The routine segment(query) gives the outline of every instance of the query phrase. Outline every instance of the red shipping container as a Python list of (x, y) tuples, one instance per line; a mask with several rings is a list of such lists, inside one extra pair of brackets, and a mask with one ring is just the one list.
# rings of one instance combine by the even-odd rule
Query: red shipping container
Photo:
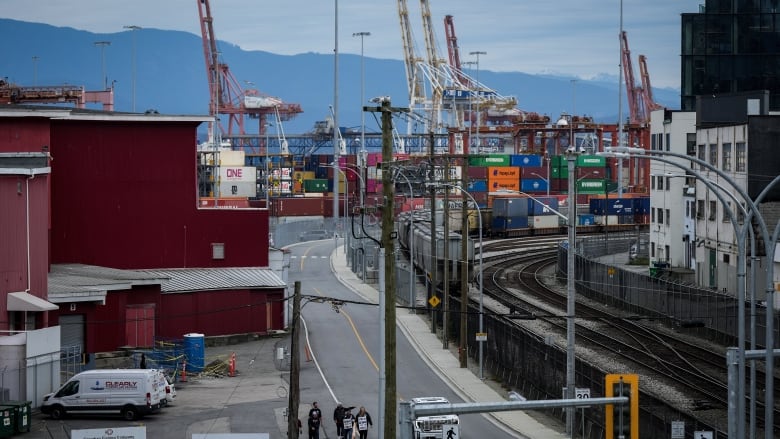
[(278, 198), (272, 199), (272, 215), (280, 217), (287, 216), (322, 216), (324, 213), (324, 198), (308, 198), (289, 197), (285, 198)]
[(522, 174), (523, 178), (542, 178), (546, 179), (548, 174), (547, 175), (548, 170), (546, 166), (541, 167), (522, 167)]
[(201, 197), (199, 200), (199, 207), (204, 208), (213, 207), (222, 208), (250, 208), (250, 204), (248, 198), (244, 197)]
[(368, 153), (367, 158), (367, 165), (370, 166), (374, 166), (382, 161), (382, 153), (378, 153), (374, 152), (375, 153)]
[(474, 199), (479, 206), (483, 207), (487, 206), (488, 198), (488, 192), (470, 192), (470, 194)]
[(366, 192), (369, 193), (376, 193), (376, 189), (378, 180), (372, 179), (368, 179), (366, 182)]
[(468, 175), (469, 179), (483, 180), (487, 179), (487, 174), (488, 168), (479, 166), (468, 166)]
[(605, 168), (581, 167), (576, 167), (576, 178), (578, 179), (587, 178), (602, 179), (606, 177)]
[(404, 153), (405, 154), (397, 153), (392, 155), (395, 161), (405, 161), (410, 159), (410, 154)]
[(568, 188), (568, 180), (566, 179), (559, 179), (561, 178), (555, 179), (555, 178), (551, 180), (551, 191), (554, 192), (562, 192), (567, 190)]

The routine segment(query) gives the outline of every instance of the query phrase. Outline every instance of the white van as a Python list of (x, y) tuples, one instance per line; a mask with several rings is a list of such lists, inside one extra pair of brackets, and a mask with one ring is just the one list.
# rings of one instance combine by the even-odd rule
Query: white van
[(40, 411), (58, 420), (68, 413), (119, 413), (126, 421), (134, 420), (160, 409), (161, 405), (161, 395), (164, 391), (164, 383), (160, 383), (160, 375), (158, 371), (150, 369), (112, 369), (85, 371), (73, 376), (57, 392), (45, 395)]
[[(438, 439), (444, 437), (444, 433), (443, 429), (444, 425), (459, 425), (459, 417), (454, 414), (444, 415), (420, 416), (413, 420), (414, 439), (420, 439), (433, 438)], [(411, 400), (412, 404), (417, 407), (428, 405), (451, 404), (445, 397), (418, 397)]]

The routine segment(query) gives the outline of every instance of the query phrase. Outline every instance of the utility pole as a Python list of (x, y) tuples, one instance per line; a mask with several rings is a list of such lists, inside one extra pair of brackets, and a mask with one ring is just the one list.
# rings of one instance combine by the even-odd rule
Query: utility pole
[(468, 308), (468, 293), (469, 289), (468, 274), (469, 261), (468, 255), (469, 222), (468, 211), (468, 199), (463, 192), (468, 186), (468, 158), (463, 163), (461, 184), (462, 189), (461, 193), (462, 201), (461, 246), (461, 297), (460, 318), (459, 353), (460, 367), (466, 369), (468, 360), (467, 326), (468, 322), (467, 314)]
[[(385, 257), (386, 252), (394, 256), (394, 194), (395, 190), (390, 169), (383, 169), (382, 177), (384, 205), (382, 213), (382, 232), (380, 250), (380, 265), (385, 269), (380, 275), (380, 354), (380, 400), (378, 429), (383, 432), (380, 437), (395, 438), (397, 419), (396, 408), (397, 394), (396, 371), (396, 308), (395, 257)], [(364, 111), (380, 112), (382, 124), (382, 163), (390, 165), (393, 161), (392, 114), (396, 112), (409, 112), (408, 108), (391, 108), (389, 98), (380, 98), (381, 107), (363, 107)]]
[[(436, 218), (436, 186), (432, 184), (430, 188), (431, 194), (431, 246), (430, 255), (431, 259), (430, 264), (431, 267), (436, 267), (437, 249)], [(431, 299), (437, 295), (437, 270), (431, 270), (431, 290), (429, 299)], [(431, 333), (436, 334), (436, 314), (435, 307), (430, 305), (430, 300), (428, 302), (431, 318)], [(434, 137), (432, 129), (429, 133), (429, 159), (432, 163), (434, 156)], [(431, 162), (428, 179), (432, 183), (436, 181), (435, 168)]]
[(291, 337), (291, 362), (289, 387), (290, 387), (287, 413), (288, 411), (288, 439), (298, 439), (298, 412), (300, 396), (299, 379), (300, 372), (299, 355), (299, 328), (301, 303), (301, 281), (296, 281), (294, 285), (293, 310)]
[[(449, 224), (449, 195), (450, 187), (444, 186), (443, 224), (444, 246), (443, 251), (444, 267), (443, 272), (442, 323), (442, 349), (448, 349), (448, 340), (449, 324), (448, 320), (449, 312), (449, 287), (450, 283), (449, 279), (450, 275), (449, 235), (450, 231)], [(446, 185), (449, 184), (450, 164), (449, 159), (444, 162), (444, 173), (443, 178)]]

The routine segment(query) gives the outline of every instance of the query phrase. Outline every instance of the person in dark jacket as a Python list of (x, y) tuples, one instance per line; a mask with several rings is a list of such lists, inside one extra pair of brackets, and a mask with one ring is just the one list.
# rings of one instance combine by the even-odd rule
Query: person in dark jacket
[(319, 439), (319, 429), (320, 429), (322, 413), (318, 406), (317, 402), (313, 402), (312, 407), (309, 412), (308, 425), (308, 435), (309, 439)]
[(343, 427), (344, 408), (342, 404), (338, 403), (336, 408), (334, 410), (333, 415), (333, 419), (336, 425), (337, 431), (337, 437), (342, 437)]
[(342, 421), (343, 423), (343, 439), (352, 439), (353, 431), (355, 422), (355, 418), (351, 411), (352, 407), (345, 408), (345, 413)]
[(370, 414), (366, 411), (365, 407), (361, 406), (355, 418), (356, 426), (360, 439), (367, 439), (367, 435), (369, 427), (373, 427), (372, 420)]

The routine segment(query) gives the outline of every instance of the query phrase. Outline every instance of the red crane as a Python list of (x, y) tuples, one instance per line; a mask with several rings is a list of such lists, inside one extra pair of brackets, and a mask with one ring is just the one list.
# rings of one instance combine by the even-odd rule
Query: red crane
[(215, 117), (219, 114), (229, 116), (226, 130), (220, 121), (219, 126), (222, 134), (231, 137), (237, 134), (241, 136), (246, 135), (244, 124), (245, 117), (259, 119), (259, 134), (261, 141), (266, 130), (268, 114), (275, 118), (276, 113), (282, 121), (290, 120), (302, 111), (300, 104), (285, 103), (281, 99), (263, 94), (254, 89), (244, 90), (232, 74), (227, 64), (219, 61), (219, 53), (217, 47), (209, 1), (205, 0), (197, 0), (199, 12), (204, 54), (210, 94), (209, 114)]
[(448, 52), (449, 63), (455, 70), (459, 82), (466, 86), (471, 86), (469, 79), (462, 74), (459, 50), (455, 33), (454, 23), (452, 15), (446, 15), (444, 20), (446, 40)]
[(654, 101), (653, 96), (650, 78), (647, 68), (647, 64), (645, 55), (639, 55), (638, 59), (643, 92), (642, 97), (645, 108), (645, 113), (649, 119), (650, 112), (663, 108), (662, 106)]
[(623, 65), (629, 110), (629, 124), (641, 124), (645, 122), (644, 108), (640, 105), (641, 95), (641, 87), (637, 87), (635, 81), (627, 38), (627, 33), (624, 31), (620, 34), (621, 40), (622, 66)]

